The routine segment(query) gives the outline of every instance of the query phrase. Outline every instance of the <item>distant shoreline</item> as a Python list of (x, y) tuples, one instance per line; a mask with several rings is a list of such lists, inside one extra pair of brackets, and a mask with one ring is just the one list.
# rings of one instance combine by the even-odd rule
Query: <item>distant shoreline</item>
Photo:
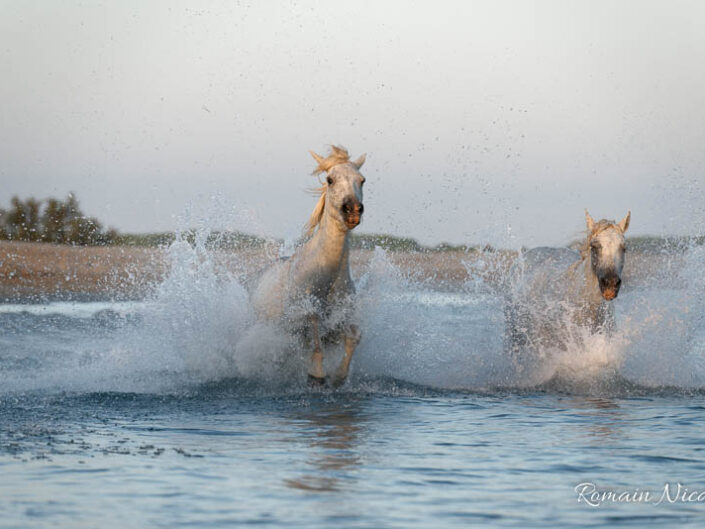
[[(170, 267), (168, 252), (165, 248), (122, 246), (76, 246), (41, 243), (0, 241), (0, 303), (32, 303), (58, 301), (136, 300), (146, 298), (167, 275)], [(445, 251), (425, 253), (388, 251), (388, 259), (414, 281), (432, 283), (437, 288), (453, 288), (465, 282), (469, 276), (463, 261), (476, 259), (482, 252)], [(260, 248), (241, 250), (212, 250), (211, 255), (216, 271), (224, 277), (229, 276), (245, 282), (278, 257), (277, 245), (268, 245)], [(374, 251), (360, 249), (351, 251), (351, 266), (354, 277), (359, 277), (369, 263)], [(504, 269), (513, 261), (515, 252), (494, 252), (491, 257)]]
[[(132, 246), (77, 246), (30, 242), (0, 241), (0, 303), (45, 303), (55, 301), (121, 301), (146, 299), (169, 273), (170, 261), (168, 249), (164, 247)], [(386, 250), (386, 257), (405, 278), (416, 284), (449, 291), (462, 289), (470, 277), (469, 270), (491, 287), (497, 287), (502, 283), (517, 255), (515, 251), (493, 249), (465, 251), (449, 250), (400, 251)], [(216, 272), (221, 278), (233, 277), (244, 284), (278, 257), (278, 244), (268, 244), (242, 249), (214, 249), (209, 254)], [(647, 246), (639, 249), (633, 248), (629, 251), (625, 268), (625, 288), (648, 281), (680, 260), (677, 249), (673, 252), (655, 251)], [(359, 278), (368, 268), (375, 250), (355, 249), (351, 252), (351, 267), (354, 278)], [(472, 266), (481, 260), (482, 266)]]
[(54, 301), (94, 301), (108, 299), (120, 300), (139, 299), (147, 294), (150, 286), (163, 278), (166, 271), (163, 250), (149, 248), (102, 247), (61, 245), (45, 243), (0, 241), (0, 302), (31, 303)]

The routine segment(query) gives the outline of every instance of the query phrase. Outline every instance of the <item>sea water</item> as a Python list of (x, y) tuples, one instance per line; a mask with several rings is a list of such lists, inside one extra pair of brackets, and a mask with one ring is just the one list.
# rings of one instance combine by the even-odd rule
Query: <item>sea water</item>
[[(281, 329), (255, 319), (243, 284), (217, 273), (206, 249), (179, 241), (170, 248), (172, 272), (147, 300), (131, 302), (60, 303), (0, 306), (0, 527), (231, 527), (239, 524), (284, 527), (523, 527), (702, 526), (705, 520), (705, 499), (675, 491), (705, 492), (705, 315), (702, 248), (693, 248), (678, 257), (677, 278), (627, 283), (615, 303), (618, 331), (611, 337), (587, 334), (566, 350), (545, 351), (530, 369), (517, 370), (504, 347), (504, 294), (473, 277), (464, 285), (447, 288), (413, 282), (379, 250), (358, 277), (358, 315), (363, 333), (348, 382), (339, 390), (306, 386), (305, 350)], [(590, 501), (590, 486), (602, 493)]]

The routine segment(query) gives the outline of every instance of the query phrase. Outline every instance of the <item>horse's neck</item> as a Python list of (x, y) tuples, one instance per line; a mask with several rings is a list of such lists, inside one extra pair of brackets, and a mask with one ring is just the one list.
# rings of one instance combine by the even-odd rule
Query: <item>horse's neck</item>
[(299, 279), (306, 281), (311, 274), (326, 283), (331, 283), (342, 273), (347, 271), (348, 256), (349, 252), (348, 235), (347, 230), (342, 230), (324, 214), (323, 218), (316, 232), (300, 251), (297, 260), (298, 264), (297, 268), (300, 274)]
[(591, 264), (590, 255), (580, 263), (578, 272), (581, 273), (583, 279), (579, 290), (577, 294), (579, 299), (580, 313), (580, 318), (583, 323), (591, 326), (596, 331), (602, 328), (612, 329), (613, 323), (613, 319), (612, 306), (604, 302), (600, 292), (598, 278), (594, 273)]
[(338, 227), (324, 215), (318, 230), (306, 246), (314, 253), (318, 256), (318, 260), (325, 266), (340, 266), (347, 259), (348, 253), (348, 232), (343, 230)]

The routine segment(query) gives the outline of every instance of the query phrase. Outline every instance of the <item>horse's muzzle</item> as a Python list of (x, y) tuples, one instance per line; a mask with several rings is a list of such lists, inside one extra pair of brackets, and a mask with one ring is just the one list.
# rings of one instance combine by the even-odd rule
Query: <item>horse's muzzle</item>
[(348, 229), (352, 229), (359, 225), (364, 208), (363, 204), (355, 200), (350, 199), (343, 202), (342, 211), (345, 223)]
[(610, 301), (616, 298), (620, 289), (621, 283), (621, 279), (617, 276), (608, 276), (599, 279), (599, 285), (602, 296), (605, 300)]

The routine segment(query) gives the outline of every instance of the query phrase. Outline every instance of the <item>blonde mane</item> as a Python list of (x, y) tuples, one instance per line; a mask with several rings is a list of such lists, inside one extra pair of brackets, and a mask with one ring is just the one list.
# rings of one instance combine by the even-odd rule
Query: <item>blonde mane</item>
[(344, 147), (340, 146), (331, 145), (331, 150), (329, 155), (325, 159), (312, 152), (311, 153), (318, 162), (318, 166), (313, 172), (314, 175), (326, 172), (336, 165), (344, 163), (350, 162), (348, 151)]
[[(340, 164), (350, 162), (349, 152), (342, 146), (331, 145), (330, 153), (325, 159), (310, 151), (318, 163), (317, 167), (312, 174), (317, 175), (327, 172), (333, 167)], [(327, 183), (323, 182), (321, 186), (312, 190), (312, 194), (319, 195), (318, 201), (308, 221), (305, 226), (305, 237), (312, 236), (322, 219), (325, 206), (325, 202), (327, 187)]]
[(321, 187), (312, 190), (312, 193), (316, 194), (320, 194), (318, 201), (310, 217), (305, 226), (305, 237), (310, 237), (315, 231), (322, 219), (325, 207), (327, 184), (323, 183)]

